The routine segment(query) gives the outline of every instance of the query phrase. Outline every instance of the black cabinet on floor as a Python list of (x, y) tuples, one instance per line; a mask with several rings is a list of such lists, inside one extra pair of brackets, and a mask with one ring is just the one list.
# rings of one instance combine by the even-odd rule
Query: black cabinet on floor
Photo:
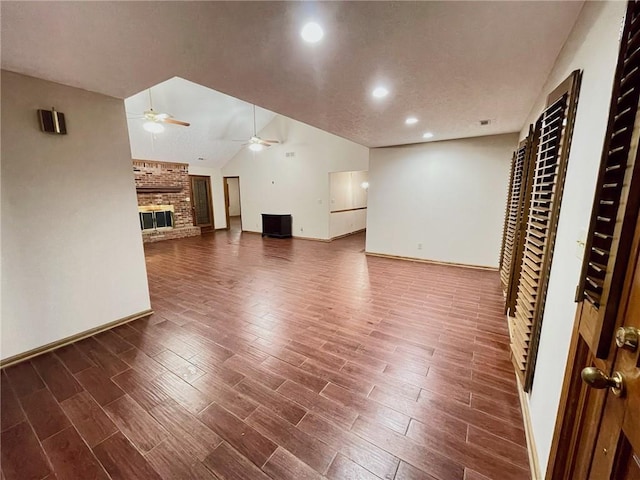
[(262, 213), (262, 236), (267, 236), (281, 238), (292, 237), (292, 216), (289, 214), (266, 214)]

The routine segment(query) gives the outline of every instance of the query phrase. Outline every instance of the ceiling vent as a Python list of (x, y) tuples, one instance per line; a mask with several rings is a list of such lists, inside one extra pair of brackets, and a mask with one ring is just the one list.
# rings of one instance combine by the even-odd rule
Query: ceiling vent
[(490, 124), (492, 122), (488, 119), (484, 119), (479, 121), (480, 126), (486, 126)]

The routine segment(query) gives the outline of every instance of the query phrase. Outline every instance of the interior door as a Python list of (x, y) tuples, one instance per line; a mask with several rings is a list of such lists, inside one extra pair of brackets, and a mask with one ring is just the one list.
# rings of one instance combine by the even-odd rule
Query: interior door
[(628, 2), (610, 105), (609, 118), (592, 210), (591, 222), (586, 243), (582, 275), (576, 293), (577, 311), (546, 477), (550, 480), (569, 480), (640, 479), (640, 375), (636, 336), (640, 325), (640, 281), (639, 258), (640, 232), (638, 212), (640, 208), (640, 165), (638, 145), (640, 127), (640, 0)]
[(213, 211), (211, 191), (210, 181), (210, 177), (206, 176), (200, 176), (190, 175), (191, 187), (191, 201), (193, 217), (193, 224), (200, 227), (205, 231), (214, 229)]
[(616, 342), (617, 350), (611, 376), (607, 378), (597, 371), (586, 372), (595, 376), (596, 381), (606, 381), (609, 387), (606, 397), (605, 406), (593, 456), (589, 479), (640, 480), (640, 356), (638, 346), (640, 330), (640, 258), (636, 244), (635, 257), (629, 260), (633, 271), (625, 304), (623, 306), (623, 322), (616, 332)]
[(226, 228), (228, 231), (230, 228), (230, 215), (229, 211), (230, 203), (230, 195), (229, 190), (228, 177), (224, 177), (224, 188), (225, 204)]

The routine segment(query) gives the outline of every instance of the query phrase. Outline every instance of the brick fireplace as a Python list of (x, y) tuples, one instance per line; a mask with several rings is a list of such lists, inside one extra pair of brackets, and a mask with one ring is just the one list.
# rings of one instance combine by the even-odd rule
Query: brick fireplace
[(144, 243), (200, 235), (200, 228), (193, 226), (190, 198), (190, 185), (188, 173), (188, 164), (163, 162), (148, 160), (133, 160), (133, 165), (139, 210), (141, 231)]

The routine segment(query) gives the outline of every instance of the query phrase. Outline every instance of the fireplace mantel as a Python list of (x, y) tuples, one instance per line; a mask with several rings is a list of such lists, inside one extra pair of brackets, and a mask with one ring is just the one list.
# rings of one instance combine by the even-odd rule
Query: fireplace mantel
[(178, 193), (183, 191), (183, 187), (179, 186), (136, 186), (136, 193)]

